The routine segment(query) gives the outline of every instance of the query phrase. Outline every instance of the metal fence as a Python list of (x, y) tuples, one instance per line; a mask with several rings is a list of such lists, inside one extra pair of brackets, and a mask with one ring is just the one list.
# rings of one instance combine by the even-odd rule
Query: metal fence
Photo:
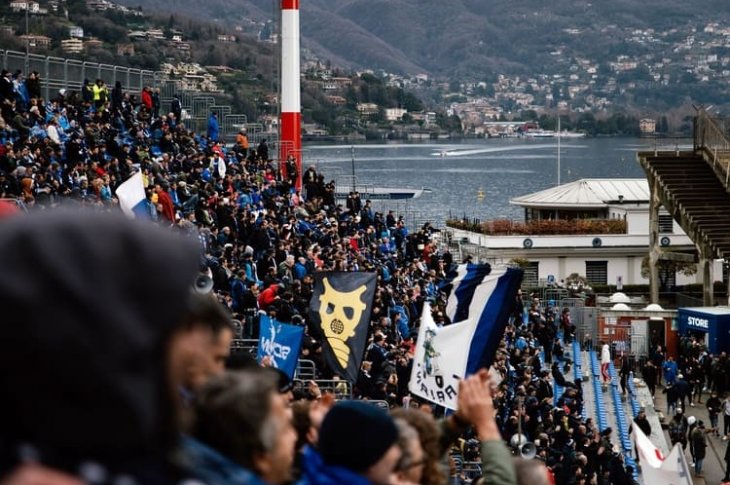
[(84, 79), (89, 79), (93, 81), (98, 78), (102, 79), (109, 85), (113, 86), (119, 80), (127, 91), (140, 91), (145, 86), (151, 86), (155, 84), (156, 75), (154, 71), (69, 59), (38, 55), (6, 50), (0, 50), (0, 57), (2, 61), (2, 68), (11, 71), (20, 70), (24, 72), (36, 71), (40, 74), (42, 94), (46, 99), (53, 97), (60, 88), (78, 91), (82, 87)]
[(234, 353), (244, 352), (252, 354), (256, 354), (258, 347), (258, 339), (233, 339), (231, 343), (231, 352)]
[[(218, 114), (220, 134), (224, 141), (231, 142), (240, 129), (246, 128), (251, 144), (258, 144), (264, 131), (262, 125), (257, 123), (249, 123), (246, 115), (233, 113), (230, 105), (218, 105), (215, 97), (209, 94), (181, 90), (181, 81), (168, 79), (160, 72), (106, 64), (47, 56), (0, 49), (2, 68), (11, 71), (20, 70), (26, 73), (36, 70), (41, 76), (41, 94), (46, 100), (54, 97), (60, 89), (80, 91), (86, 78), (90, 80), (102, 79), (111, 88), (117, 81), (121, 82), (123, 89), (129, 92), (140, 92), (144, 86), (159, 88), (161, 108), (169, 112), (174, 95), (178, 95), (182, 107), (190, 117), (187, 121), (190, 128), (199, 133), (206, 133), (208, 117), (212, 111)], [(271, 155), (277, 156), (279, 151), (271, 151)]]
[(316, 378), (317, 374), (316, 366), (314, 362), (310, 360), (304, 359), (299, 359), (297, 362), (297, 366), (295, 372), (295, 379), (306, 381), (313, 380)]
[(346, 400), (352, 398), (352, 387), (350, 383), (346, 381), (334, 379), (328, 380), (321, 379), (315, 381), (318, 385), (321, 391), (333, 393), (337, 400)]

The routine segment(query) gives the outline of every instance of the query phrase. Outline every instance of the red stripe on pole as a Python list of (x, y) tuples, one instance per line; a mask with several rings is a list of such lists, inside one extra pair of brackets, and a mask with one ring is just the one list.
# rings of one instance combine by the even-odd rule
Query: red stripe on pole
[(281, 5), (281, 9), (284, 10), (298, 10), (299, 8), (299, 4), (300, 4), (299, 0), (282, 0)]
[(301, 114), (298, 112), (281, 112), (280, 137), (280, 149), (279, 158), (282, 177), (287, 177), (286, 166), (286, 160), (289, 155), (293, 155), (296, 161), (297, 173), (296, 188), (301, 189), (302, 171), (301, 142)]

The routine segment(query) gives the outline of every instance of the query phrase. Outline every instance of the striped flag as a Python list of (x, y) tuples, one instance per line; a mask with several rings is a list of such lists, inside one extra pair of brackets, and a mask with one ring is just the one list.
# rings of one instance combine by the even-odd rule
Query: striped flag
[(467, 375), (475, 372), (481, 368), (491, 365), (493, 358), (514, 307), (516, 294), (521, 284), (523, 273), (522, 269), (505, 267), (495, 268), (486, 263), (480, 264), (467, 263), (455, 266), (448, 274), (440, 289), (447, 293), (446, 315), (454, 324), (468, 319), (476, 322), (475, 339), (470, 349), (467, 367)]
[(456, 409), (458, 385), (459, 380), (491, 364), (512, 310), (516, 293), (522, 278), (522, 271), (514, 268), (493, 269), (488, 265), (467, 264), (459, 266), (449, 277), (447, 284), (441, 289), (449, 293), (446, 311), (454, 323), (443, 327), (436, 325), (432, 318), (430, 305), (425, 304), (421, 320), (409, 388), (412, 393), (449, 409)]

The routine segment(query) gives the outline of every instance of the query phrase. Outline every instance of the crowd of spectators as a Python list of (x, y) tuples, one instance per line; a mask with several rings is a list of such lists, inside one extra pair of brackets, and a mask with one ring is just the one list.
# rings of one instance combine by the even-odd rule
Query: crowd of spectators
[[(39, 75), (3, 72), (0, 81), (0, 197), (19, 199), (30, 212), (45, 212), (45, 226), (58, 222), (57, 234), (85, 234), (106, 231), (105, 239), (133, 234), (134, 244), (155, 243), (126, 223), (105, 227), (100, 214), (117, 221), (115, 189), (135, 172), (142, 172), (146, 191), (144, 214), (150, 234), (177, 232), (196, 242), (194, 259), (198, 272), (210, 276), (214, 297), (165, 315), (176, 332), (164, 336), (176, 350), (166, 383), (176, 389), (181, 423), (166, 423), (165, 432), (184, 430), (182, 470), (168, 468), (173, 440), (129, 441), (140, 453), (126, 455), (94, 433), (67, 449), (46, 437), (53, 429), (27, 431), (22, 421), (0, 440), (0, 463), (16, 464), (7, 484), (23, 484), (27, 473), (54, 474), (52, 470), (28, 465), (25, 443), (42, 445), (39, 462), (75, 475), (87, 454), (111, 468), (100, 479), (84, 467), (85, 482), (112, 483), (111, 476), (133, 477), (132, 483), (165, 482), (191, 475), (207, 483), (345, 483), (469, 483), (547, 483), (547, 466), (557, 482), (569, 484), (629, 484), (633, 481), (611, 439), (611, 430), (600, 430), (583, 414), (582, 385), (565, 377), (571, 371), (559, 335), (575, 331), (557, 309), (519, 296), (490, 374), (484, 371), (462, 382), (457, 413), (445, 419), (444, 410), (409, 395), (408, 387), (418, 323), (426, 301), (431, 303), (435, 323), (449, 325), (440, 284), (455, 259), (438, 241), (438, 230), (427, 224), (412, 231), (395, 211), (378, 212), (354, 191), (342, 205), (335, 198), (335, 186), (311, 165), (302, 174), (302, 191), (293, 160), (285, 162), (287, 178), (271, 158), (265, 139), (253, 149), (244, 130), (226, 147), (212, 115), (205, 135), (186, 128), (177, 98), (166, 111), (154, 89), (130, 94), (118, 82), (110, 93), (103, 80), (85, 83), (81, 93), (59, 90), (50, 100), (41, 99)], [(323, 357), (321, 332), (306, 318), (315, 271), (377, 271), (378, 285), (372, 307), (368, 348), (351, 396), (357, 400), (380, 401), (393, 411), (394, 418), (370, 405), (336, 403), (313, 382), (293, 383), (234, 354), (228, 365), (244, 369), (222, 372), (232, 338), (257, 338), (257, 316), (261, 313), (306, 328), (300, 357), (314, 362), (317, 379), (334, 378)], [(167, 306), (187, 299), (159, 288), (179, 286), (169, 269), (184, 260), (179, 244), (167, 241), (128, 269), (144, 280), (148, 271), (161, 272), (148, 281), (147, 305)], [(87, 267), (111, 257), (70, 245), (53, 249), (55, 258), (87, 261), (78, 271), (120, 271), (120, 267)], [(511, 461), (503, 456), (514, 437), (536, 444), (536, 459)], [(135, 342), (128, 336), (118, 343), (120, 351), (99, 358), (134, 369)], [(51, 209), (67, 206), (96, 213), (87, 217), (104, 227), (88, 229), (70, 217), (52, 217)], [(150, 434), (156, 419), (136, 408), (123, 418), (147, 423)], [(93, 294), (68, 300), (79, 307), (99, 308)], [(106, 249), (122, 261), (135, 258), (108, 240)], [(553, 396), (553, 380), (566, 390), (561, 396)], [(67, 382), (72, 389), (84, 389), (84, 382)], [(82, 319), (102, 318), (79, 310)], [(139, 315), (143, 328), (151, 316)], [(8, 296), (6, 309), (18, 304)], [(12, 405), (7, 413), (25, 413)], [(470, 471), (463, 464), (477, 463)]]

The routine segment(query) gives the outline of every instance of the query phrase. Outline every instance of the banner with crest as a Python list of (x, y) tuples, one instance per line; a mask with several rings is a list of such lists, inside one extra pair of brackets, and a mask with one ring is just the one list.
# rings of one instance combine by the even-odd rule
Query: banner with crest
[(523, 272), (516, 268), (493, 268), (487, 264), (467, 264), (456, 267), (448, 276), (447, 284), (441, 289), (447, 296), (446, 314), (453, 320), (451, 324), (441, 327), (433, 321), (430, 304), (425, 304), (422, 314), (409, 387), (411, 393), (450, 409), (456, 409), (459, 380), (491, 365), (514, 306), (515, 296), (520, 286)]
[(327, 364), (340, 376), (352, 383), (356, 382), (367, 342), (369, 323), (376, 285), (376, 274), (364, 272), (315, 272), (313, 296), (310, 301), (309, 311), (311, 320), (322, 331), (323, 349)]

